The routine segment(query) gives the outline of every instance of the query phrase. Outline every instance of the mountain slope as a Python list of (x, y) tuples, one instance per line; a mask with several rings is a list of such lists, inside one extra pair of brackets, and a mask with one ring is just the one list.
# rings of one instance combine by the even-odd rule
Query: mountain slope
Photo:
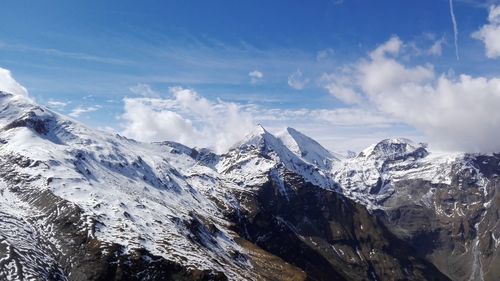
[(334, 164), (340, 161), (339, 158), (342, 158), (342, 156), (334, 154), (323, 147), (318, 143), (314, 140), (307, 136), (292, 128), (288, 127), (284, 131), (277, 135), (277, 138), (292, 152), (303, 160), (308, 163), (316, 166), (324, 170), (332, 169)]
[[(288, 190), (287, 174), (294, 173), (326, 188), (333, 184), (321, 170), (294, 154), (278, 139), (261, 128), (245, 139), (239, 147), (226, 155), (217, 156), (205, 151), (197, 151), (175, 143), (144, 144), (115, 135), (95, 131), (26, 100), (7, 94), (1, 94), (0, 103), (4, 117), (0, 137), (2, 196), (12, 202), (4, 212), (16, 227), (4, 233), (6, 247), (2, 274), (9, 279), (21, 279), (39, 276), (43, 279), (76, 280), (124, 279), (127, 274), (134, 274), (136, 279), (221, 280), (257, 280), (280, 279), (301, 280), (321, 277), (324, 281), (326, 275), (296, 260), (289, 260), (283, 252), (266, 250), (270, 245), (257, 245), (254, 237), (240, 232), (241, 222), (250, 221), (247, 202), (267, 200), (271, 198), (260, 198), (271, 178)], [(371, 278), (369, 274), (381, 274), (384, 269), (367, 264), (358, 266), (355, 272), (340, 270), (341, 264), (327, 262), (330, 272), (335, 272), (340, 280), (352, 276), (359, 278)], [(234, 165), (246, 167), (247, 162), (261, 162), (258, 169), (245, 169), (235, 175)], [(309, 184), (302, 183), (294, 188), (322, 190)], [(33, 235), (36, 242), (16, 237), (24, 237), (22, 230)], [(421, 265), (428, 268), (433, 275), (441, 276), (431, 265)], [(293, 253), (297, 250), (289, 245), (281, 244)], [(243, 175), (245, 179), (243, 183), (233, 181)], [(33, 255), (29, 250), (34, 245), (36, 250)], [(280, 198), (287, 198), (287, 190)], [(260, 182), (251, 177), (265, 179)], [(389, 263), (398, 269), (398, 264)]]
[[(42, 221), (35, 220), (35, 224), (43, 224), (37, 235), (49, 241), (50, 250), (40, 250), (42, 260), (50, 260), (67, 252), (69, 261), (57, 260), (51, 263), (62, 280), (68, 278), (75, 279), (74, 256), (81, 247), (94, 247), (96, 261), (117, 253), (117, 244), (124, 254), (119, 256), (127, 259), (139, 250), (145, 252), (137, 261), (147, 265), (154, 261), (153, 256), (162, 258), (160, 263), (172, 264), (186, 275), (196, 279), (215, 276), (219, 279), (256, 279), (256, 274), (251, 272), (252, 264), (241, 252), (245, 251), (233, 238), (234, 234), (226, 228), (228, 224), (219, 208), (192, 185), (201, 182), (210, 186), (216, 186), (204, 177), (204, 173), (216, 179), (213, 170), (205, 166), (199, 166), (193, 158), (180, 154), (170, 146), (155, 144), (143, 144), (118, 136), (90, 130), (80, 124), (16, 96), (2, 93), (0, 99), (3, 128), (0, 133), (2, 195), (19, 205), (6, 215), (18, 219), (17, 209), (33, 209), (33, 213), (28, 214), (28, 221), (19, 222), (19, 227), (36, 228), (30, 217), (42, 217)], [(11, 246), (4, 250), (5, 258), (4, 273), (11, 278), (24, 276), (34, 264), (17, 260), (11, 256), (22, 256), (20, 245), (7, 238)], [(83, 245), (66, 245), (62, 238), (65, 234), (80, 240)], [(50, 268), (45, 265), (33, 271), (47, 278), (53, 273), (39, 272), (40, 268)], [(104, 268), (93, 277), (98, 279), (110, 269)], [(83, 272), (82, 279), (94, 279)], [(71, 218), (64, 218), (66, 211)], [(27, 204), (30, 208), (21, 207)]]
[[(263, 127), (259, 125), (238, 144), (227, 153), (221, 156), (220, 160), (216, 167), (218, 172), (224, 175), (224, 177), (236, 183), (249, 186), (259, 185), (266, 181), (265, 176), (268, 172), (280, 179), (280, 171), (287, 170), (291, 171), (300, 175), (307, 181), (322, 188), (334, 190), (339, 188), (329, 175), (329, 171), (320, 168), (319, 163), (312, 163), (302, 156), (295, 153), (288, 147), (289, 143), (284, 142), (267, 131)], [(327, 154), (320, 163), (326, 162), (328, 163), (332, 161), (331, 155)]]
[[(326, 172), (319, 170), (315, 163), (307, 162), (288, 148), (289, 142), (283, 142), (259, 126), (243, 140), (243, 141), (220, 158), (219, 171), (223, 176), (246, 188), (230, 190), (239, 200), (241, 208), (233, 214), (237, 232), (244, 237), (270, 252), (303, 269), (312, 280), (396, 280), (400, 279), (413, 280), (449, 280), (446, 276), (439, 272), (432, 264), (415, 256), (413, 249), (397, 238), (378, 222), (376, 217), (371, 216), (363, 205), (358, 204), (340, 194), (338, 188)], [(318, 149), (319, 144), (311, 142)], [(325, 155), (331, 155), (324, 149)]]
[(408, 140), (396, 139), (383, 141), (361, 152), (357, 157), (346, 160), (333, 171), (334, 177), (342, 187), (345, 195), (364, 204), (374, 211), (391, 231), (419, 251), (419, 255), (428, 259), (454, 280), (498, 280), (500, 273), (494, 265), (500, 262), (497, 239), (500, 235), (500, 227), (498, 217), (498, 173), (500, 175), (499, 156), (457, 153), (433, 153), (427, 151), (425, 145), (415, 144)]
[(71, 280), (409, 280), (497, 280), (500, 274), (497, 270), (499, 241), (497, 176), (499, 172), (499, 155), (437, 154), (428, 151), (425, 145), (402, 139), (384, 140), (354, 157), (345, 158), (330, 152), (314, 140), (291, 128), (276, 136), (259, 126), (225, 154), (217, 155), (207, 149), (194, 149), (174, 142), (144, 143), (92, 129), (40, 106), (26, 98), (0, 92), (0, 245), (0, 279)]

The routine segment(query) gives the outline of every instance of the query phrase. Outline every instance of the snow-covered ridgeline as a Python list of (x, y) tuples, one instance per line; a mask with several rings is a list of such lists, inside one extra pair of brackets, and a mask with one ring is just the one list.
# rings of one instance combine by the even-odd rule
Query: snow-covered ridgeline
[[(279, 184), (282, 195), (287, 196), (286, 186), (282, 183), (285, 170), (301, 175), (303, 179), (321, 188), (338, 191), (372, 209), (381, 208), (381, 202), (396, 192), (395, 184), (401, 181), (416, 179), (442, 185), (450, 185), (457, 171), (470, 169), (477, 176), (477, 184), (481, 185), (483, 194), (487, 196), (484, 178), (471, 161), (471, 156), (461, 153), (430, 153), (424, 144), (417, 144), (405, 139), (387, 139), (371, 146), (355, 156), (347, 158), (329, 151), (310, 138), (291, 128), (275, 136), (259, 126), (239, 143), (222, 156), (205, 149), (194, 149), (172, 142), (146, 144), (115, 135), (90, 129), (79, 123), (35, 104), (25, 98), (0, 93), (0, 155), (29, 160), (26, 164), (16, 166), (18, 174), (39, 175), (33, 186), (49, 190), (58, 196), (81, 207), (87, 216), (95, 219), (95, 233), (88, 233), (104, 241), (120, 243), (129, 249), (144, 248), (152, 253), (194, 268), (222, 270), (230, 277), (247, 278), (250, 271), (236, 269), (252, 267), (247, 261), (233, 259), (238, 253), (246, 253), (233, 239), (221, 209), (239, 209), (238, 200), (232, 197), (231, 189), (253, 191), (272, 178)], [(198, 235), (193, 238), (193, 227)], [(431, 201), (430, 196), (420, 199)]]
[[(237, 262), (230, 255), (243, 251), (224, 227), (227, 223), (217, 207), (204, 195), (202, 191), (217, 188), (217, 174), (188, 155), (179, 152), (178, 148), (167, 145), (141, 143), (116, 135), (89, 129), (81, 124), (19, 97), (1, 93), (0, 101), (1, 113), (0, 154), (23, 157), (36, 164), (18, 166), (16, 172), (20, 174), (39, 175), (39, 181), (30, 185), (48, 189), (58, 196), (81, 207), (90, 216), (97, 219), (95, 236), (103, 241), (121, 244), (129, 248), (144, 248), (152, 253), (194, 268), (225, 271), (229, 277), (241, 274), (231, 270), (237, 266), (223, 266)], [(213, 225), (217, 231), (209, 237), (199, 228), (199, 237), (192, 238), (192, 229), (198, 220)], [(203, 246), (193, 243), (191, 239), (198, 239)], [(239, 266), (250, 266), (244, 263)]]

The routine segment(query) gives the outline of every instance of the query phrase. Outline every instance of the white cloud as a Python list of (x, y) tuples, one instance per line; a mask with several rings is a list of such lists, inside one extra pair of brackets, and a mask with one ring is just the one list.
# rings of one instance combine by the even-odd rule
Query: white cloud
[(361, 94), (364, 100), (379, 110), (418, 129), (440, 144), (443, 148), (485, 152), (500, 151), (500, 110), (500, 78), (472, 77), (468, 75), (452, 76), (436, 73), (432, 65), (406, 66), (393, 57), (387, 56), (398, 54), (404, 44), (398, 39), (394, 37), (371, 52), (368, 59), (363, 59), (353, 66), (352, 83), (346, 86), (350, 90), (355, 90)]
[(472, 33), (472, 37), (476, 39), (480, 40), (484, 43), (485, 47), (486, 55), (489, 58), (500, 58), (500, 5), (498, 6), (491, 6), (489, 10), (489, 14), (488, 19), (489, 23), (484, 25), (476, 32)]
[(394, 42), (392, 47), (399, 49), (390, 55), (396, 55), (405, 60), (409, 61), (411, 58), (427, 56), (441, 56), (443, 52), (443, 45), (447, 43), (445, 37), (439, 37), (435, 34), (431, 32), (425, 32), (419, 35), (414, 36), (412, 40), (406, 42), (402, 42), (398, 37), (393, 37)]
[(454, 38), (455, 52), (457, 60), (459, 60), (458, 40), (458, 30), (457, 23), (454, 11), (453, 4), (453, 0), (449, 0), (450, 15), (451, 17), (454, 35)]
[(263, 79), (264, 75), (261, 71), (256, 70), (249, 72), (249, 74), (248, 74), (251, 80), (251, 83), (254, 84), (258, 82)]
[(201, 138), (194, 128), (190, 120), (187, 120), (175, 112), (167, 110), (158, 110), (154, 104), (155, 100), (151, 100), (128, 98), (124, 98), (124, 113), (121, 118), (125, 121), (126, 128), (123, 132), (124, 135), (143, 141), (155, 141), (172, 140), (187, 144), (191, 144), (192, 141)]
[[(239, 104), (208, 100), (190, 89), (175, 87), (170, 89), (171, 97), (167, 98), (124, 98), (124, 113), (121, 117), (124, 135), (142, 141), (162, 141), (167, 140), (179, 142), (189, 146), (209, 147), (220, 153), (224, 152), (251, 131), (256, 123), (260, 123), (270, 130), (276, 132), (287, 126), (295, 127), (305, 132), (310, 132), (312, 137), (324, 140), (325, 145), (333, 149), (360, 149), (374, 141), (374, 137), (369, 138), (369, 143), (365, 134), (356, 146), (352, 146), (352, 133), (387, 132), (394, 126), (401, 122), (380, 112), (359, 108), (341, 108), (329, 110), (323, 109), (305, 109), (264, 108), (254, 104)], [(332, 132), (335, 132), (335, 138), (331, 138)]]
[(96, 111), (100, 109), (102, 107), (98, 105), (95, 106), (91, 106), (87, 107), (78, 106), (71, 111), (68, 115), (72, 117), (77, 118), (81, 116), (82, 114)]
[(339, 100), (347, 104), (357, 104), (362, 103), (362, 98), (356, 91), (352, 86), (354, 82), (352, 74), (352, 70), (349, 68), (345, 68), (338, 73), (332, 74), (323, 74), (319, 81), (324, 88), (328, 90), (328, 92)]
[(436, 40), (428, 50), (427, 49), (427, 54), (430, 55), (437, 56), (441, 56), (442, 54), (442, 47), (445, 42), (445, 39), (443, 38), (439, 38), (441, 39)]
[(301, 90), (309, 83), (309, 79), (305, 77), (304, 77), (303, 73), (299, 70), (297, 70), (288, 77), (288, 85), (293, 89), (297, 90)]
[(6, 69), (0, 67), (0, 91), (3, 91), (9, 93), (26, 97), (28, 97), (28, 93), (25, 87), (24, 87), (15, 80), (12, 76), (10, 71)]
[(432, 66), (428, 65), (424, 66), (406, 67), (394, 59), (387, 56), (387, 54), (396, 55), (400, 50), (402, 43), (397, 37), (395, 40), (393, 36), (387, 43), (385, 43), (370, 53), (370, 59), (360, 62), (356, 67), (356, 79), (358, 79), (359, 85), (365, 93), (377, 93), (386, 91), (387, 89), (391, 89), (405, 83), (419, 83), (425, 81), (433, 76)]
[(392, 36), (388, 41), (380, 45), (374, 50), (369, 54), (370, 58), (374, 60), (385, 58), (388, 55), (394, 55), (392, 56), (399, 54), (404, 45), (404, 44), (400, 39), (400, 38), (396, 36)]
[(246, 135), (253, 128), (254, 123), (250, 114), (242, 111), (239, 105), (218, 100), (214, 102), (200, 96), (194, 90), (177, 87), (170, 88), (171, 98), (124, 98), (124, 113), (121, 117), (124, 128), (123, 134), (142, 141), (162, 141), (166, 140), (175, 141), (191, 146), (210, 147), (219, 152), (223, 152)]
[(66, 107), (69, 103), (70, 102), (59, 101), (53, 100), (51, 100), (47, 102), (47, 106), (53, 108), (60, 110)]
[(128, 89), (132, 92), (132, 93), (146, 97), (159, 97), (160, 95), (152, 89), (150, 85), (140, 83)]

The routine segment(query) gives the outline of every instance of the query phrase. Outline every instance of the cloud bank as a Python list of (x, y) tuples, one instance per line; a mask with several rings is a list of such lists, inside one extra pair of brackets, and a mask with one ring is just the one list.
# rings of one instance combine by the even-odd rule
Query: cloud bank
[(141, 141), (163, 141), (167, 140), (179, 142), (189, 146), (209, 147), (218, 152), (223, 152), (236, 142), (245, 136), (253, 128), (254, 124), (252, 117), (249, 113), (241, 111), (240, 106), (234, 103), (230, 103), (219, 100), (214, 102), (200, 96), (193, 90), (173, 86), (170, 90), (171, 98), (124, 98), (124, 112), (121, 117), (124, 127), (123, 134)]
[(431, 64), (409, 66), (399, 61), (398, 57), (405, 45), (397, 36), (392, 38), (372, 51), (367, 57), (350, 66), (347, 73), (337, 73), (324, 75), (328, 81), (325, 86), (330, 93), (346, 103), (354, 103), (364, 106), (371, 106), (418, 129), (444, 148), (472, 152), (487, 152), (500, 151), (500, 110), (500, 78), (473, 77), (465, 74), (457, 76), (437, 73)]
[[(383, 113), (360, 108), (315, 109), (299, 108), (294, 109), (278, 108), (267, 108), (254, 104), (238, 104), (206, 99), (193, 90), (173, 86), (170, 90), (170, 96), (165, 98), (153, 98), (141, 97), (124, 99), (124, 113), (121, 118), (123, 128), (122, 134), (135, 139), (148, 142), (169, 140), (179, 142), (189, 146), (208, 147), (220, 153), (224, 152), (250, 132), (257, 123), (263, 124), (270, 131), (277, 132), (288, 126), (294, 127), (320, 141), (326, 146), (333, 150), (352, 149), (363, 149), (370, 143), (378, 141), (383, 138), (396, 136), (387, 132), (394, 126), (399, 126), (401, 122)], [(386, 134), (372, 135), (373, 131), (380, 129)], [(362, 139), (353, 141), (353, 137)]]

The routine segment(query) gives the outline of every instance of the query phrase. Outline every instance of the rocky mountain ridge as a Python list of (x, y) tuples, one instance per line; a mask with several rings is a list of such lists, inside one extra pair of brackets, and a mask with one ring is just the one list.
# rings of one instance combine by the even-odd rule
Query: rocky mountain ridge
[(333, 280), (497, 280), (500, 274), (497, 268), (499, 239), (497, 182), (500, 171), (500, 155), (439, 154), (428, 151), (425, 145), (402, 139), (385, 140), (349, 158), (328, 151), (315, 141), (290, 127), (276, 137), (260, 126), (226, 153), (218, 155), (206, 149), (195, 149), (171, 142), (145, 144), (120, 136), (94, 130), (40, 106), (23, 97), (0, 93), (0, 231), (0, 278), (13, 280)]

